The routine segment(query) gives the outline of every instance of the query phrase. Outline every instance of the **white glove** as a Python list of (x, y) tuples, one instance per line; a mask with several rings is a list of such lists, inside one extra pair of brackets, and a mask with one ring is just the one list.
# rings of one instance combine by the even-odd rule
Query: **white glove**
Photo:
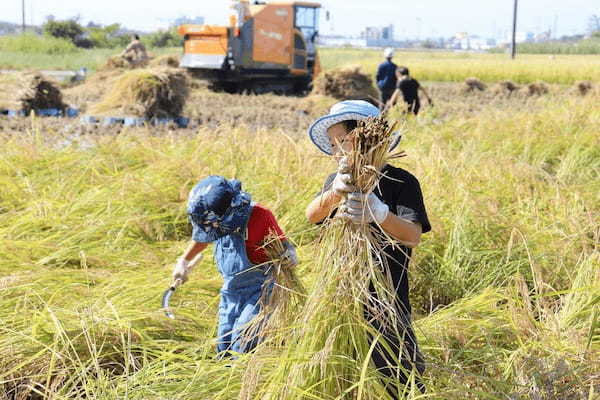
[(194, 264), (190, 264), (185, 258), (181, 257), (178, 259), (173, 270), (172, 278), (174, 282), (180, 279), (182, 283), (186, 283), (188, 279), (188, 275), (194, 267), (194, 265), (198, 262), (203, 258), (202, 254), (198, 254), (194, 260)]
[(352, 181), (352, 176), (349, 172), (349, 168), (347, 156), (340, 159), (338, 166), (338, 170), (332, 184), (332, 189), (337, 195), (342, 196), (353, 192), (357, 189), (349, 183)]
[(348, 195), (346, 201), (341, 208), (339, 215), (339, 217), (347, 219), (356, 224), (366, 224), (374, 222), (380, 224), (386, 219), (389, 213), (389, 207), (384, 203), (373, 193), (366, 194), (358, 192), (353, 192)]
[(286, 240), (285, 245), (286, 249), (281, 256), (281, 259), (284, 264), (289, 267), (295, 267), (299, 262), (295, 248), (293, 244)]

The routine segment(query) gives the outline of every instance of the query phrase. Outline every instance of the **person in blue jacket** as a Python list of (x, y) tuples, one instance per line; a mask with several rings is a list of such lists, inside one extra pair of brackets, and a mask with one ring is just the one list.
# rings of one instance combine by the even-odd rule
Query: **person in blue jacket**
[(385, 61), (379, 65), (376, 77), (377, 85), (380, 92), (380, 109), (384, 108), (392, 96), (396, 88), (397, 82), (397, 78), (396, 73), (397, 65), (392, 62), (392, 59), (394, 55), (394, 50), (391, 48), (386, 48), (384, 52)]

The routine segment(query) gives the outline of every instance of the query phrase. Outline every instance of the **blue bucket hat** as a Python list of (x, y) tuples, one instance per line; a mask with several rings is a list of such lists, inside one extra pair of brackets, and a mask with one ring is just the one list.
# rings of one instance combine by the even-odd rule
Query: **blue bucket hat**
[(246, 227), (252, 206), (250, 194), (241, 191), (241, 182), (237, 180), (228, 180), (221, 176), (209, 176), (198, 183), (190, 192), (187, 210), (192, 227), (192, 239), (197, 242), (206, 243), (214, 241), (228, 234), (235, 233), (242, 234)]
[[(327, 130), (332, 126), (338, 123), (349, 120), (360, 120), (372, 117), (376, 117), (380, 115), (380, 110), (369, 102), (362, 100), (347, 100), (334, 104), (331, 108), (329, 114), (319, 118), (310, 126), (308, 131), (311, 141), (323, 152), (329, 155), (333, 154)], [(391, 146), (390, 151), (394, 149), (399, 143), (401, 136), (399, 132), (394, 132), (395, 138)]]

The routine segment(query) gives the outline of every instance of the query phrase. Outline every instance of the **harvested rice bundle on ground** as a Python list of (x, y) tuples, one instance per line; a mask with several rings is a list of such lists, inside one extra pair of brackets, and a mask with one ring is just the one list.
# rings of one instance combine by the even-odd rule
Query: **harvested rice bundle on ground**
[[(390, 398), (385, 386), (389, 380), (372, 367), (371, 358), (374, 347), (389, 348), (379, 329), (389, 332), (396, 329), (399, 323), (392, 280), (385, 272), (387, 266), (385, 257), (379, 257), (384, 247), (398, 244), (370, 224), (356, 224), (344, 219), (336, 218), (327, 220), (318, 247), (320, 251), (314, 267), (322, 273), (319, 282), (309, 296), (297, 329), (278, 359), (277, 368), (273, 368), (254, 398), (268, 399), (345, 398), (360, 398), (370, 400)], [(392, 154), (389, 150), (394, 139), (395, 124), (390, 124), (381, 118), (372, 118), (357, 122), (359, 127), (349, 134), (354, 145), (352, 151), (347, 154), (349, 171), (354, 178), (353, 183), (359, 191), (367, 193), (375, 189), (383, 168), (392, 158), (402, 156), (402, 153)]]
[(313, 94), (306, 97), (297, 102), (297, 110), (309, 115), (313, 115), (316, 116), (326, 114), (333, 104), (337, 102), (334, 98), (328, 96), (322, 95), (317, 95)]
[(481, 81), (477, 78), (473, 77), (466, 79), (462, 90), (463, 92), (468, 93), (478, 91), (482, 91), (486, 90), (487, 86)]
[(110, 114), (116, 116), (134, 116), (150, 118), (160, 118), (177, 117), (181, 115), (189, 93), (188, 79), (186, 74), (172, 69), (159, 69), (155, 70), (145, 69), (127, 72), (117, 79), (110, 91), (106, 94), (101, 102), (91, 107), (90, 112), (100, 114)]
[(538, 96), (547, 94), (549, 92), (549, 88), (545, 82), (539, 81), (540, 82), (536, 82), (529, 84), (523, 88), (525, 92), (526, 95), (531, 96)]
[(574, 91), (579, 94), (583, 96), (587, 95), (593, 89), (593, 85), (591, 81), (580, 81), (575, 83), (574, 87)]
[(312, 94), (329, 96), (338, 99), (363, 99), (370, 98), (377, 99), (378, 95), (377, 91), (373, 85), (373, 81), (369, 75), (363, 73), (359, 67), (347, 67), (349, 68), (338, 69), (320, 74), (314, 81)]
[(517, 85), (511, 81), (507, 80), (506, 81), (502, 81), (493, 86), (492, 90), (494, 94), (501, 95), (510, 95), (515, 92), (517, 92), (520, 88), (521, 87)]
[(149, 65), (151, 67), (164, 67), (179, 68), (180, 61), (178, 56), (174, 55), (164, 55), (150, 60)]
[(131, 68), (131, 65), (128, 60), (123, 57), (119, 55), (117, 55), (109, 58), (105, 64), (101, 69), (105, 70), (116, 69), (126, 69)]
[(19, 82), (19, 76), (15, 73), (0, 73), (0, 110), (5, 109), (19, 109), (19, 103), (13, 94), (18, 93), (20, 87)]
[(64, 110), (67, 106), (63, 101), (62, 94), (56, 83), (46, 79), (41, 74), (25, 75), (20, 84), (22, 89), (17, 95), (21, 110), (28, 114), (32, 111), (43, 109), (55, 109)]

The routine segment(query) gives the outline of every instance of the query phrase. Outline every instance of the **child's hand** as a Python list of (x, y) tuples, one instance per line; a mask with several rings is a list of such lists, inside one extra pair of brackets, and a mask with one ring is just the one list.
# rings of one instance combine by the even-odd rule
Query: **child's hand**
[(342, 157), (338, 164), (338, 170), (333, 182), (332, 186), (332, 190), (339, 196), (343, 196), (356, 190), (356, 188), (351, 184), (352, 180), (352, 175), (348, 172), (349, 170), (348, 160), (347, 157)]
[(287, 266), (288, 267), (295, 267), (299, 262), (295, 248), (289, 241), (286, 241), (285, 244), (286, 249), (282, 254), (280, 257), (283, 264)]
[(357, 192), (349, 194), (345, 203), (341, 208), (341, 212), (338, 214), (340, 218), (345, 218), (356, 224), (366, 224), (374, 222), (381, 224), (387, 217), (389, 213), (389, 207), (384, 203), (373, 193), (368, 194)]
[(183, 257), (178, 259), (172, 273), (173, 282), (179, 280), (183, 283), (187, 282), (189, 273), (190, 273), (196, 263), (202, 259), (202, 254), (198, 254), (194, 260), (193, 264), (191, 264)]

